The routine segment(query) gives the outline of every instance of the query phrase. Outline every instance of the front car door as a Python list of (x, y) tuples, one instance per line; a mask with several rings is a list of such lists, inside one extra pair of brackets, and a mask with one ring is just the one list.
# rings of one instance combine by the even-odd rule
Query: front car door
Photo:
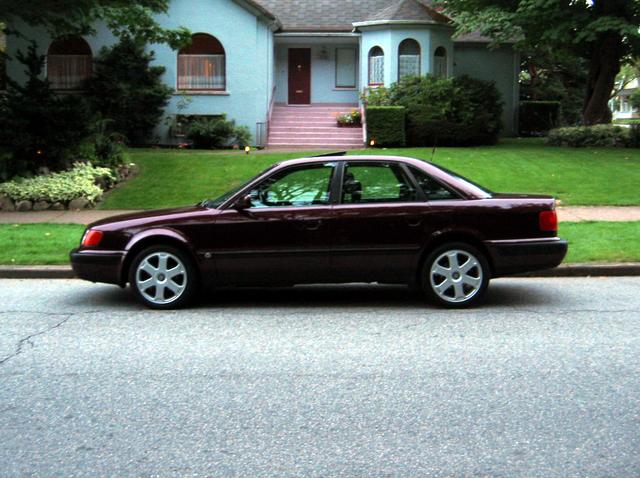
[(339, 204), (334, 205), (334, 214), (331, 222), (333, 242), (332, 259), (332, 273), (339, 281), (373, 281), (410, 282), (415, 271), (422, 245), (425, 241), (425, 216), (429, 209), (420, 189), (406, 167), (401, 163), (392, 161), (388, 162), (359, 160), (345, 163), (341, 181), (342, 186)]
[(240, 210), (229, 207), (217, 217), (213, 231), (212, 246), (219, 283), (233, 285), (288, 285), (297, 283), (326, 281), (330, 273), (330, 226), (332, 190), (337, 164), (329, 161), (289, 167), (276, 171), (246, 192), (252, 197), (251, 208)]

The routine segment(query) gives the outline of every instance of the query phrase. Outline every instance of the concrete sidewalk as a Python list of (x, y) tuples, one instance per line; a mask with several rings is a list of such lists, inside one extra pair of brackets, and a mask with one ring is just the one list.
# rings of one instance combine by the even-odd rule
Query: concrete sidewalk
[[(77, 211), (0, 212), (0, 224), (54, 223), (59, 224), (88, 224), (98, 220), (121, 214), (136, 212), (136, 210), (81, 210)], [(564, 222), (605, 221), (611, 222), (632, 221), (640, 221), (640, 206), (625, 206), (621, 207), (611, 206), (577, 206), (575, 207), (561, 207), (557, 208), (559, 221)]]

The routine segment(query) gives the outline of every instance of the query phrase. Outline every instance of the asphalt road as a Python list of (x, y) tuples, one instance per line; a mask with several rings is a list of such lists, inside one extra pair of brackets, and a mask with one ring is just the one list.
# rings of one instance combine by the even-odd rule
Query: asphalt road
[(486, 305), (480, 309), (454, 312), (435, 309), (401, 287), (322, 287), (285, 290), (224, 292), (188, 311), (157, 313), (140, 308), (129, 293), (114, 287), (70, 281), (0, 280), (0, 476), (227, 476), (250, 477), (300, 476), (413, 477), (640, 477), (640, 278), (502, 279), (492, 284)]

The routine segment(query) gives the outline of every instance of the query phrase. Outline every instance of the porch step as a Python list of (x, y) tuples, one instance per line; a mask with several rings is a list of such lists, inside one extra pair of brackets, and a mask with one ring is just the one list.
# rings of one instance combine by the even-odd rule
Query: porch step
[(308, 106), (297, 106), (275, 105), (272, 114), (269, 130), (268, 146), (279, 148), (330, 148), (334, 147), (345, 148), (358, 148), (363, 146), (362, 127), (346, 128), (338, 127), (336, 121), (337, 116), (344, 113), (349, 113), (358, 108), (356, 104), (320, 104)]

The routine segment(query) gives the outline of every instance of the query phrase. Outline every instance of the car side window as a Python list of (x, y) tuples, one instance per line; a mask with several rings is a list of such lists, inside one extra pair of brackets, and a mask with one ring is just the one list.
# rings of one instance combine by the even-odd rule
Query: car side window
[(335, 168), (335, 163), (327, 163), (287, 169), (271, 176), (254, 188), (250, 193), (252, 200), (252, 207), (260, 208), (271, 207), (300, 207), (314, 205), (328, 205), (332, 178)]
[(342, 204), (365, 203), (398, 202), (410, 202), (418, 200), (417, 195), (409, 179), (400, 165), (396, 163), (364, 162), (346, 163), (343, 179), (342, 192)]
[(427, 200), (437, 200), (460, 199), (459, 195), (443, 185), (423, 171), (414, 167), (410, 167), (410, 170), (424, 194)]

